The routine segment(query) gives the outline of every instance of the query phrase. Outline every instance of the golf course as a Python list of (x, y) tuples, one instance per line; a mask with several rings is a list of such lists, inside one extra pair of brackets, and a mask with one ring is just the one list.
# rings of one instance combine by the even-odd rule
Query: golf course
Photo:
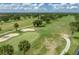
[[(78, 16), (79, 15), (75, 16), (76, 14), (56, 14), (50, 13), (52, 14), (48, 13), (48, 14), (46, 13), (42, 14), (44, 13), (37, 14), (39, 13), (34, 14), (30, 13), (28, 14), (1, 14), (0, 17), (0, 54), (3, 55), (25, 55), (23, 54), (28, 55), (74, 55), (79, 44), (79, 32), (77, 31), (78, 27), (79, 26), (75, 27), (73, 22), (79, 21), (77, 20), (75, 19), (79, 19)], [(29, 42), (25, 44), (25, 47), (24, 44), (19, 44), (23, 42)], [(71, 25), (69, 24), (73, 23), (73, 25)]]

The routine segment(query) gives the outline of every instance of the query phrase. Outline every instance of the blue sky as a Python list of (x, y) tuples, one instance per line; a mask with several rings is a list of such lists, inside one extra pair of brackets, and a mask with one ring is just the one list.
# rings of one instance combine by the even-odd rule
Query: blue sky
[(17, 13), (22, 12), (27, 12), (25, 13), (34, 12), (39, 12), (37, 13), (43, 12), (47, 12), (52, 13), (50, 12), (54, 13), (65, 12), (69, 12), (67, 13), (71, 12), (75, 13), (79, 13), (79, 3), (72, 3), (74, 4), (68, 3), (0, 3), (0, 13), (12, 13), (16, 12), (14, 13), (19, 12)]

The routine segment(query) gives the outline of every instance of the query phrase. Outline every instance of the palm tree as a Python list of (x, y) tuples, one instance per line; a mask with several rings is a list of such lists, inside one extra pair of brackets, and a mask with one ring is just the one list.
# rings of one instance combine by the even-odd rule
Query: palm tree
[(24, 55), (30, 48), (30, 43), (28, 41), (24, 40), (22, 41), (18, 44), (19, 50), (23, 52)]
[(12, 55), (14, 53), (14, 49), (13, 46), (12, 46), (8, 44), (7, 45), (3, 45), (2, 48), (2, 53), (5, 55), (9, 54), (7, 55)]

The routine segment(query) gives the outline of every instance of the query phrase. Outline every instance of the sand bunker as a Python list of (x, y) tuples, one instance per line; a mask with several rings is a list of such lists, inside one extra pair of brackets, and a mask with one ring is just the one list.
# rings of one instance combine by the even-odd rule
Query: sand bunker
[(35, 31), (35, 29), (28, 28), (27, 29), (23, 29), (20, 31), (24, 32), (33, 31)]
[(1, 37), (0, 38), (0, 42), (2, 42), (11, 38), (19, 35), (19, 33), (11, 33), (6, 35), (5, 35)]
[[(9, 33), (11, 34), (7, 34), (0, 37), (0, 42), (2, 42), (12, 38), (13, 37), (17, 36), (21, 33)], [(28, 28), (26, 29), (22, 29), (19, 31), (26, 32), (35, 31), (35, 29)]]

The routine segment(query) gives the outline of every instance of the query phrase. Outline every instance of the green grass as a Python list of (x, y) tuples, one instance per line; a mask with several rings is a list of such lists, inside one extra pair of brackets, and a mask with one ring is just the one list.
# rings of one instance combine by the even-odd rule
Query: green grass
[(79, 32), (75, 32), (72, 37), (71, 40), (71, 46), (68, 52), (70, 55), (73, 55), (75, 52), (79, 44)]
[[(69, 15), (70, 16), (68, 16), (61, 18), (57, 19), (56, 21), (52, 21), (51, 24), (46, 25), (46, 26), (41, 28), (37, 28), (37, 29), (40, 34), (41, 38), (47, 38), (49, 41), (50, 39), (49, 38), (52, 38), (51, 41), (55, 41), (57, 43), (56, 54), (60, 54), (60, 53), (64, 48), (66, 44), (66, 41), (65, 40), (61, 38), (60, 34), (62, 33), (63, 34), (69, 34), (70, 36), (71, 32), (69, 24), (70, 22), (74, 21), (74, 17)], [(44, 40), (45, 39), (43, 39), (43, 40)]]
[[(44, 39), (46, 39), (53, 42), (54, 41), (55, 42), (57, 47), (56, 46), (55, 52), (56, 50), (56, 54), (60, 54), (60, 53), (64, 48), (66, 44), (65, 40), (61, 38), (60, 34), (62, 33), (62, 34), (66, 33), (64, 34), (69, 34), (70, 36), (71, 32), (69, 24), (70, 22), (74, 21), (74, 16), (69, 16), (71, 15), (60, 18), (56, 20), (51, 21), (51, 23), (46, 25), (47, 26), (43, 27), (34, 28), (38, 31), (34, 32), (29, 32), (23, 33), (20, 35), (16, 37), (1, 43), (0, 42), (0, 46), (6, 44), (11, 44), (15, 49), (15, 54), (20, 54), (22, 53), (18, 52), (18, 43), (23, 40), (28, 40), (31, 44), (31, 49), (25, 54), (45, 54), (47, 51), (46, 47), (43, 45), (44, 41)], [(21, 27), (25, 27), (31, 25), (32, 25), (33, 19), (25, 18), (24, 18), (21, 20), (16, 22), (19, 23), (20, 25), (20, 29)], [(3, 30), (5, 32), (9, 30), (13, 30), (14, 29), (13, 25), (15, 22), (15, 21), (11, 22), (2, 24), (2, 27), (4, 27)], [(70, 53), (72, 54), (72, 51), (74, 51), (74, 47), (72, 46), (77, 46), (78, 42), (77, 41), (79, 40), (75, 39), (70, 41), (72, 42), (71, 47), (70, 49), (69, 52)]]
[[(36, 28), (38, 33), (39, 33), (41, 38), (39, 38), (44, 41), (42, 41), (41, 42), (41, 43), (45, 43), (44, 42), (45, 37), (46, 38), (50, 41), (55, 41), (57, 43), (56, 54), (60, 54), (60, 53), (64, 48), (66, 44), (65, 40), (60, 37), (61, 32), (62, 33), (65, 34), (63, 33), (71, 35), (70, 34), (71, 32), (69, 24), (70, 22), (74, 21), (74, 17), (69, 15), (69, 16), (57, 19), (56, 21), (52, 21), (51, 24), (49, 24), (44, 27), (38, 28), (40, 27)], [(35, 48), (37, 45), (37, 48), (33, 50), (37, 50), (38, 49), (39, 50), (42, 44), (38, 43), (39, 41), (36, 41), (35, 45), (36, 43)], [(42, 50), (42, 47), (39, 53), (40, 54), (45, 54), (47, 50), (46, 50), (44, 46)], [(49, 39), (50, 38), (52, 39)]]
[(28, 32), (26, 33), (22, 33), (21, 35), (14, 38), (1, 43), (0, 42), (0, 46), (7, 44), (9, 44), (13, 46), (16, 52), (17, 50), (18, 52), (18, 46), (19, 42), (23, 40), (27, 40), (32, 44), (39, 36), (40, 35), (36, 32)]
[(15, 30), (14, 25), (16, 22), (19, 24), (19, 28), (26, 27), (32, 25), (33, 19), (25, 18), (21, 19), (23, 20), (14, 21), (8, 22), (4, 22), (2, 25), (0, 22), (0, 27), (2, 28), (2, 32), (1, 30), (0, 33), (3, 33), (8, 31)]

